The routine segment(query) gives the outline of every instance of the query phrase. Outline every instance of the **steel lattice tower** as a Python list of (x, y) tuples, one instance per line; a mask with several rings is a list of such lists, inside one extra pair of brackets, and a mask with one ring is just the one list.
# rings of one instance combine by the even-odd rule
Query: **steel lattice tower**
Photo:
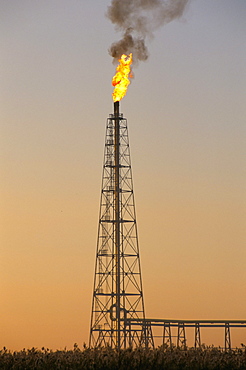
[[(127, 121), (119, 111), (119, 102), (114, 102), (114, 114), (110, 114), (107, 121), (101, 197), (97, 247), (92, 306), (90, 334), (90, 347), (110, 345), (108, 346), (119, 349), (128, 347), (131, 342), (126, 320), (131, 319), (145, 319), (141, 273), (137, 230), (133, 188), (129, 144), (128, 136)], [(142, 334), (138, 332), (139, 338)]]

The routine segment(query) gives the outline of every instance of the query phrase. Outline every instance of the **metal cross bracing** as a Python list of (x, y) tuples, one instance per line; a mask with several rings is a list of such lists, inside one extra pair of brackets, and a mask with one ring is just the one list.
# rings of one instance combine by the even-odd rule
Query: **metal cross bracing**
[[(114, 105), (114, 114), (110, 114), (107, 121), (101, 195), (95, 269), (89, 347), (108, 346), (117, 349), (142, 346), (146, 348), (154, 348), (161, 344), (163, 348), (176, 346), (180, 348), (187, 348), (187, 337), (186, 328), (194, 328), (194, 348), (202, 347), (201, 334), (201, 328), (224, 328), (224, 350), (231, 350), (231, 328), (246, 328), (246, 321), (210, 320), (185, 320), (145, 319), (137, 230), (130, 156), (127, 121), (119, 111), (119, 105), (117, 101)], [(159, 329), (159, 335), (156, 334), (156, 329)]]
[[(114, 114), (110, 114), (107, 120), (101, 196), (96, 259), (90, 333), (90, 346), (110, 346), (117, 349), (129, 347), (130, 343), (129, 330), (125, 324), (128, 319), (145, 319), (138, 241), (131, 166), (128, 134), (127, 121), (119, 111), (119, 104), (117, 101), (114, 105)], [(135, 335), (143, 336), (143, 331), (140, 327)]]
[[(201, 337), (201, 328), (224, 328), (224, 349), (229, 351), (232, 347), (231, 340), (231, 328), (246, 328), (246, 320), (179, 320), (157, 319), (148, 319), (138, 320), (130, 319), (125, 322), (131, 338), (131, 345), (141, 345), (145, 347), (154, 348), (160, 345), (164, 348), (176, 346), (183, 349), (187, 348), (186, 328), (194, 328), (194, 348), (199, 348), (202, 346)], [(142, 328), (143, 336), (137, 337), (135, 336), (135, 332), (139, 332), (140, 328)], [(155, 329), (158, 328), (162, 330), (162, 334), (155, 335)], [(148, 332), (146, 332), (146, 327), (148, 327)]]

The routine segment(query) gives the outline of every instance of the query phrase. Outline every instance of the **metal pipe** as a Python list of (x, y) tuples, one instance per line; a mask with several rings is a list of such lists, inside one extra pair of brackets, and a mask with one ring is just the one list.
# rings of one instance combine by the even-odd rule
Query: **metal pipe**
[(115, 247), (116, 269), (116, 348), (120, 350), (121, 344), (121, 338), (120, 315), (120, 309), (121, 305), (120, 298), (120, 137), (119, 101), (114, 102), (114, 116), (115, 120), (114, 133), (114, 151), (115, 155), (114, 162), (115, 177), (114, 186), (114, 191), (115, 213)]

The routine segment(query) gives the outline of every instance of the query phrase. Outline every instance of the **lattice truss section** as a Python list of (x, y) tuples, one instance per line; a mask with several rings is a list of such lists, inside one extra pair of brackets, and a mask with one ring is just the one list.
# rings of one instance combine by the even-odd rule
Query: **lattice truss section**
[[(93, 298), (90, 339), (90, 346), (106, 345), (115, 346), (116, 322), (116, 262), (115, 227), (115, 147), (114, 128), (115, 122), (114, 115), (110, 115), (107, 121), (101, 197), (96, 262)], [(144, 311), (142, 287), (137, 230), (131, 167), (127, 122), (120, 113), (119, 118), (119, 172), (120, 216), (120, 288), (121, 346), (129, 345), (129, 340), (125, 325), (125, 319), (131, 319), (144, 318)]]

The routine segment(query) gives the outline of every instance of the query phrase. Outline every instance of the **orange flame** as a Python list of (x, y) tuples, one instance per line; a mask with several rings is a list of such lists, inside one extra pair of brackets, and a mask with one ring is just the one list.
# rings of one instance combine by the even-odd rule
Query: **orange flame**
[(127, 90), (129, 83), (130, 85), (129, 75), (131, 71), (132, 56), (132, 52), (129, 56), (123, 54), (119, 60), (119, 64), (116, 69), (116, 73), (112, 80), (112, 84), (115, 88), (114, 87), (114, 92), (112, 93), (113, 99), (114, 102), (119, 101), (126, 95)]

